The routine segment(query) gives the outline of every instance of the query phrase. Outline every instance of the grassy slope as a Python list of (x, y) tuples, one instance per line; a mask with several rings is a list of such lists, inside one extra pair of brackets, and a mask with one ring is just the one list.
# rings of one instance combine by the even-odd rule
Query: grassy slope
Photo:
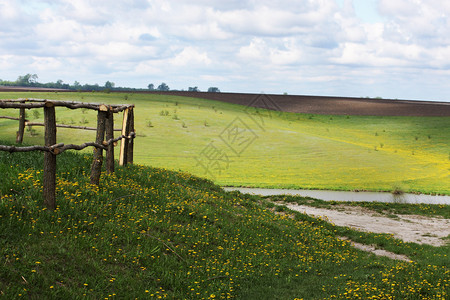
[[(253, 113), (249, 115), (244, 112), (245, 107), (200, 99), (169, 96), (143, 95), (133, 94), (124, 99), (125, 94), (78, 94), (0, 93), (0, 98), (43, 97), (54, 99), (68, 99), (95, 102), (120, 103), (136, 103), (136, 125), (138, 136), (135, 161), (148, 165), (186, 171), (196, 175), (207, 177), (222, 185), (293, 188), (311, 188), (353, 190), (392, 190), (398, 188), (408, 191), (433, 192), (450, 194), (450, 118), (335, 116), (308, 115), (285, 113), (270, 113), (260, 111), (260, 116)], [(255, 134), (255, 140), (238, 156), (231, 151), (219, 137), (224, 130), (238, 116)], [(211, 141), (219, 149), (228, 155), (229, 163), (221, 165), (221, 173), (211, 167), (211, 174), (207, 174), (194, 158), (197, 157), (204, 162), (204, 157), (199, 155)], [(83, 124), (95, 126), (95, 114), (88, 112), (82, 113), (69, 110), (63, 110), (56, 115), (61, 122)], [(59, 129), (61, 142), (83, 142), (90, 139), (94, 141), (94, 133), (89, 133), (82, 137), (72, 130)], [(12, 140), (15, 135), (17, 122), (0, 120), (3, 138)], [(35, 128), (39, 135), (35, 138), (26, 137), (27, 143), (38, 142), (42, 137), (42, 128)], [(161, 116), (160, 111), (167, 111), (170, 116)]]
[[(0, 171), (2, 178), (0, 189), (0, 294), (8, 300), (26, 296), (35, 299), (74, 299), (86, 296), (91, 299), (110, 298), (124, 298), (213, 299), (234, 297), (240, 299), (310, 299), (353, 298), (444, 299), (448, 297), (450, 282), (448, 247), (437, 248), (403, 243), (387, 235), (359, 233), (299, 214), (275, 214), (261, 198), (232, 193), (226, 193), (208, 181), (190, 175), (135, 165), (117, 169), (116, 175), (102, 176), (100, 189), (90, 185), (88, 175), (91, 157), (65, 153), (59, 156), (57, 210), (49, 213), (41, 205), (42, 153), (25, 154), (0, 152)], [(337, 235), (347, 235), (361, 242), (375, 243), (396, 252), (409, 255), (414, 262), (399, 262), (366, 254), (350, 247), (348, 243), (338, 240)]]

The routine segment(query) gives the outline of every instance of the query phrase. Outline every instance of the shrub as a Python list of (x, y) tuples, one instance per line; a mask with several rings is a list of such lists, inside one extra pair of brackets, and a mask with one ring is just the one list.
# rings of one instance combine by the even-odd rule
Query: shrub
[(87, 124), (88, 122), (88, 120), (83, 116), (80, 121), (80, 124)]
[(40, 116), (40, 114), (39, 110), (33, 110), (33, 115), (34, 119), (38, 119)]

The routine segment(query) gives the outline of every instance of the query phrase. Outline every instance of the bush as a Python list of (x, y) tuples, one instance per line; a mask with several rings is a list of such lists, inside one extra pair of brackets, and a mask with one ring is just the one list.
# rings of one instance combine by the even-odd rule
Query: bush
[(38, 119), (40, 117), (40, 113), (39, 110), (35, 110), (37, 109), (33, 110), (33, 115), (34, 119)]

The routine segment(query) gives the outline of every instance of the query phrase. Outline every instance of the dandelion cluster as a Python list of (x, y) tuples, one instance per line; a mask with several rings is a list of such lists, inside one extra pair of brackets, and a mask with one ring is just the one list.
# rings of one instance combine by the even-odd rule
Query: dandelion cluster
[(0, 292), (10, 298), (23, 296), (55, 298), (73, 298), (85, 296), (97, 299), (129, 298), (190, 299), (217, 299), (249, 297), (253, 299), (257, 289), (280, 287), (289, 298), (350, 298), (376, 299), (413, 298), (418, 294), (424, 299), (446, 299), (450, 283), (448, 266), (424, 265), (416, 263), (396, 262), (371, 257), (352, 248), (348, 243), (337, 238), (333, 230), (326, 226), (322, 220), (275, 212), (262, 204), (262, 198), (233, 193), (226, 193), (209, 181), (197, 178), (189, 174), (135, 165), (117, 169), (116, 174), (102, 174), (100, 187), (89, 184), (89, 158), (68, 153), (65, 158), (69, 161), (67, 167), (61, 166), (57, 178), (57, 208), (53, 213), (42, 208), (42, 175), (38, 166), (26, 167), (3, 187), (0, 202), (0, 223), (2, 238), (0, 277)]

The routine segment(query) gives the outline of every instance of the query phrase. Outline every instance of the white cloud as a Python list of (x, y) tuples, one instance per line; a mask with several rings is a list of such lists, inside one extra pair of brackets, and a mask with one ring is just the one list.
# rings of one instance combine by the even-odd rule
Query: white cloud
[(36, 73), (52, 71), (56, 71), (61, 70), (61, 69), (64, 65), (61, 59), (54, 58), (48, 57), (32, 57), (33, 61), (30, 65), (33, 70), (35, 70)]
[[(450, 65), (450, 2), (437, 0), (378, 0), (378, 14), (383, 17), (366, 22), (356, 12), (351, 0), (298, 0), (228, 0), (97, 0), (38, 0), (16, 1), (0, 0), (0, 62), (2, 66), (2, 79), (14, 79), (22, 73), (38, 73), (41, 80), (55, 81), (60, 78), (67, 82), (82, 81), (89, 78), (101, 83), (114, 78), (118, 86), (125, 82), (134, 86), (150, 80), (155, 82), (164, 79), (172, 88), (184, 88), (188, 85), (216, 86), (215, 81), (222, 82), (235, 91), (260, 91), (267, 87), (273, 88), (267, 92), (286, 91), (285, 84), (298, 89), (297, 93), (343, 93), (365, 95), (360, 89), (376, 89), (369, 84), (380, 86), (378, 90), (393, 91), (385, 85), (393, 75), (398, 85), (411, 86), (411, 91), (422, 85), (424, 80), (443, 82), (442, 78), (448, 78)], [(431, 79), (411, 77), (411, 70), (419, 70)], [(171, 82), (182, 82), (187, 79), (200, 81), (176, 87)]]
[(209, 65), (211, 62), (211, 60), (206, 52), (201, 52), (193, 47), (189, 47), (191, 46), (185, 48), (172, 59), (170, 61), (171, 64), (177, 66), (188, 66), (186, 65), (196, 66), (201, 65), (199, 66)]
[(296, 48), (290, 48), (285, 50), (281, 50), (277, 49), (272, 51), (270, 56), (271, 60), (270, 61), (275, 65), (282, 66), (280, 65), (285, 65), (298, 64), (302, 57), (302, 51)]
[(384, 0), (380, 0), (379, 5), (380, 12), (390, 18), (390, 24), (388, 24), (391, 30), (396, 29), (398, 35), (403, 36), (405, 42), (421, 44), (425, 46), (431, 47), (436, 43), (441, 43), (450, 44), (450, 3), (446, 1), (426, 0), (428, 1), (418, 0), (400, 0), (394, 1)]
[(1, 1), (0, 2), (0, 16), (2, 19), (2, 21), (6, 23), (15, 20), (19, 19), (20, 15), (19, 9), (17, 5), (14, 4), (14, 2), (3, 0)]
[(220, 28), (218, 24), (214, 21), (210, 22), (212, 23), (195, 24), (185, 27), (184, 32), (184, 37), (194, 40), (213, 40), (217, 39), (222, 40), (232, 38), (234, 34), (227, 32)]
[(333, 9), (331, 9), (336, 7), (332, 5), (333, 1), (298, 1), (293, 5), (292, 0), (289, 6), (283, 6), (276, 2), (261, 1), (261, 4), (251, 9), (244, 9), (229, 11), (217, 12), (216, 16), (221, 26), (236, 34), (241, 34), (265, 36), (274, 36), (281, 37), (308, 34), (323, 34), (322, 30), (333, 25)]
[(230, 81), (230, 78), (226, 77), (226, 76), (208, 75), (202, 75), (201, 78), (206, 81), (209, 82), (225, 82)]
[(259, 61), (263, 60), (268, 57), (269, 54), (268, 47), (265, 41), (261, 38), (253, 38), (249, 45), (243, 46), (239, 49), (239, 51), (238, 55), (241, 59), (246, 60), (255, 60)]

